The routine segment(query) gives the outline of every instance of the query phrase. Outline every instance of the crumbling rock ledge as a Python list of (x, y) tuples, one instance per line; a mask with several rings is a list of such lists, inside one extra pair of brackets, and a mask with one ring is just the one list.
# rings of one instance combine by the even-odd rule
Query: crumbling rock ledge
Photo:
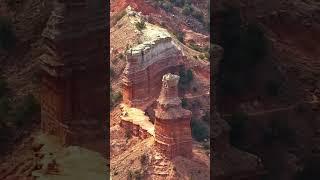
[(145, 114), (142, 110), (135, 108), (131, 108), (124, 104), (121, 104), (121, 108), (122, 112), (120, 126), (128, 131), (128, 133), (141, 138), (141, 139), (145, 139), (151, 136), (154, 136), (154, 125), (149, 121), (149, 117), (145, 115)]

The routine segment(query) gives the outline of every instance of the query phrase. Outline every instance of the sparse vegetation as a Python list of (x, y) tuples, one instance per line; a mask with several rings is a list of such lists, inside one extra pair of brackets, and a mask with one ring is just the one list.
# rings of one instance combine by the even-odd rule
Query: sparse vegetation
[(173, 0), (174, 5), (179, 7), (183, 7), (185, 3), (185, 0)]
[(204, 19), (202, 18), (204, 18), (203, 13), (199, 10), (193, 10), (191, 14), (192, 14), (192, 16), (199, 20), (201, 22), (203, 22)]
[(204, 54), (200, 54), (199, 57), (200, 59), (204, 60), (205, 58)]
[(184, 97), (181, 101), (181, 105), (184, 109), (185, 108), (188, 106), (188, 103), (186, 99)]
[(172, 11), (173, 7), (173, 5), (168, 1), (166, 1), (162, 3), (162, 7), (165, 11), (170, 12)]
[(177, 32), (176, 34), (176, 38), (182, 43), (184, 43), (184, 39), (185, 33), (181, 32)]
[(210, 123), (210, 112), (206, 112), (204, 116), (202, 118), (203, 121), (207, 123)]
[(123, 53), (119, 53), (118, 56), (119, 59), (123, 60), (125, 57)]
[(197, 120), (193, 119), (191, 121), (191, 126), (192, 136), (195, 140), (199, 141), (203, 141), (203, 140), (208, 138), (209, 136), (209, 129), (207, 125), (203, 122), (201, 120)]
[(140, 21), (135, 23), (136, 28), (140, 31), (141, 31), (146, 28), (146, 25), (144, 20), (142, 20)]
[(190, 84), (193, 79), (193, 74), (191, 70), (192, 69), (188, 69), (187, 71), (183, 68), (182, 68), (179, 73), (180, 78), (179, 82), (178, 86), (179, 84), (179, 89), (183, 90), (183, 91), (188, 89), (190, 86)]
[(190, 42), (189, 47), (193, 49), (194, 50), (201, 52), (202, 52), (201, 46), (200, 48), (195, 42)]
[(204, 55), (207, 61), (208, 60), (210, 59), (210, 54), (207, 52), (205, 53), (204, 54)]
[(185, 15), (190, 15), (193, 11), (193, 9), (191, 5), (190, 4), (186, 4), (183, 6), (182, 13)]
[(9, 19), (8, 19), (4, 17), (0, 17), (0, 49), (5, 50), (9, 50), (14, 47), (14, 46), (16, 42), (16, 38), (13, 27)]
[(115, 92), (111, 91), (110, 96), (111, 101), (110, 104), (111, 102), (111, 107), (113, 107), (117, 105), (121, 100), (122, 102), (122, 93), (120, 92)]

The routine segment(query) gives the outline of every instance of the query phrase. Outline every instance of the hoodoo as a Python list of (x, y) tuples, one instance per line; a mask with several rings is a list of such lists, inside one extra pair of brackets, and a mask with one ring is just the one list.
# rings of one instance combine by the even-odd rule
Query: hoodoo
[(155, 138), (156, 146), (157, 150), (165, 155), (169, 158), (173, 158), (177, 156), (183, 156), (188, 157), (192, 156), (192, 141), (190, 124), (191, 116), (191, 111), (182, 108), (181, 101), (178, 96), (178, 84), (180, 77), (169, 73), (164, 75), (162, 79), (162, 87), (160, 95), (158, 99), (158, 106), (155, 110), (156, 121), (155, 122)]

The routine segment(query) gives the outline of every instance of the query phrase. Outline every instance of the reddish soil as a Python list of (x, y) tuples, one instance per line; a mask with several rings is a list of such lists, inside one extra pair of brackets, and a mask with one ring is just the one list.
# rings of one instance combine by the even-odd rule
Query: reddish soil
[(160, 12), (150, 5), (144, 2), (146, 1), (142, 0), (113, 0), (111, 3), (111, 9), (110, 7), (111, 12), (119, 12), (123, 10), (129, 5), (134, 9), (138, 11), (142, 12), (142, 14), (147, 15), (152, 13), (156, 13), (161, 14), (161, 12)]

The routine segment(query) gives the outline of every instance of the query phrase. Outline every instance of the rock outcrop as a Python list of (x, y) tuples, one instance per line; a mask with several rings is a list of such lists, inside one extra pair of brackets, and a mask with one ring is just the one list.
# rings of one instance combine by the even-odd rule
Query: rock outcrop
[[(161, 79), (163, 75), (169, 72), (173, 73), (176, 72), (183, 59), (183, 55), (180, 50), (177, 46), (173, 41), (171, 37), (166, 34), (158, 34), (158, 31), (153, 40), (140, 44), (137, 46), (128, 50), (126, 55), (127, 59), (127, 65), (124, 71), (123, 82), (123, 91), (124, 103), (130, 106), (139, 108), (144, 110), (147, 106), (153, 103), (159, 95), (161, 87)], [(155, 32), (149, 31), (151, 32), (145, 32), (151, 34)]]
[(179, 156), (192, 157), (192, 142), (190, 122), (191, 120), (191, 111), (182, 108), (181, 101), (178, 96), (178, 82), (180, 77), (169, 73), (163, 76), (162, 83), (162, 88), (160, 96), (157, 101), (158, 101), (158, 106), (155, 112), (156, 119), (155, 122), (155, 137), (156, 147), (158, 151), (166, 155), (167, 157), (172, 158)]
[(145, 139), (151, 136), (154, 136), (154, 126), (151, 122), (148, 116), (146, 116), (144, 112), (142, 110), (135, 108), (131, 108), (124, 104), (122, 104), (121, 109), (122, 111), (120, 126), (126, 129), (127, 133), (129, 133), (142, 139)]
[(41, 104), (42, 112), (41, 116), (42, 120), (41, 127), (44, 132), (59, 137), (63, 144), (81, 144), (88, 141), (100, 139), (103, 143), (103, 129), (107, 112), (106, 104), (107, 98), (105, 93), (107, 76), (106, 71), (106, 64), (103, 60), (104, 56), (105, 32), (105, 3), (101, 1), (60, 1), (56, 0), (54, 3), (54, 9), (48, 21), (47, 26), (43, 33), (44, 40), (46, 47), (46, 52), (40, 57), (41, 67), (43, 71), (41, 86)]

